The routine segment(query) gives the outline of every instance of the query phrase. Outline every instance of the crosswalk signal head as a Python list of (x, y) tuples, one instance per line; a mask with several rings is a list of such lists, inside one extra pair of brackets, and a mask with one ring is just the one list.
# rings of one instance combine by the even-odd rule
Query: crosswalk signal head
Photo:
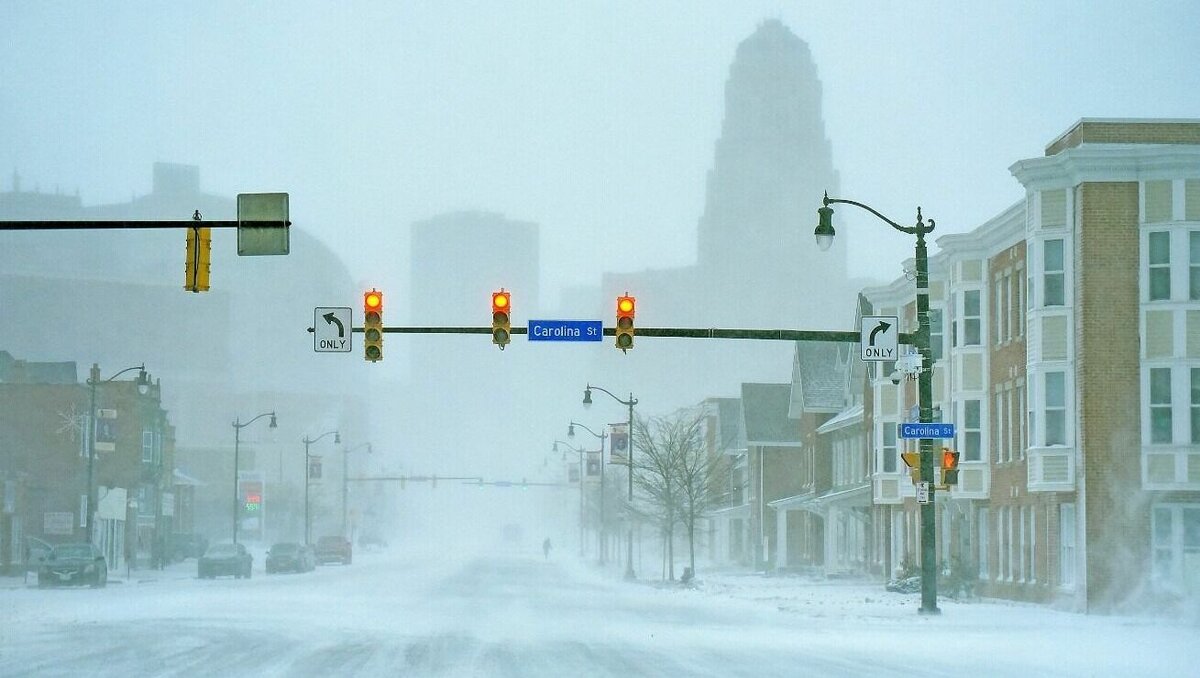
[(617, 297), (616, 310), (615, 346), (623, 351), (628, 351), (633, 345), (634, 333), (634, 318), (636, 310), (636, 299), (627, 293), (623, 296)]
[(493, 343), (497, 345), (502, 350), (510, 342), (511, 334), (511, 322), (510, 318), (511, 308), (511, 294), (503, 289), (492, 293), (492, 311), (493, 315), (492, 332)]
[(364, 293), (364, 356), (367, 361), (376, 362), (382, 359), (383, 327), (382, 321), (383, 301), (382, 292), (372, 289)]
[(904, 452), (900, 454), (905, 464), (910, 470), (911, 481), (915, 484), (921, 481), (920, 468), (920, 456), (919, 452)]
[(942, 448), (942, 461), (941, 465), (942, 471), (942, 485), (957, 485), (959, 471), (958, 466), (960, 453), (948, 448)]

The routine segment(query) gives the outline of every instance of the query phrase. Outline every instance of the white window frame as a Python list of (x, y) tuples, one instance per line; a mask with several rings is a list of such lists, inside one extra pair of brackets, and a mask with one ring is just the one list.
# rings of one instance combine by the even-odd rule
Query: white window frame
[(989, 510), (987, 506), (977, 508), (977, 527), (979, 535), (978, 554), (978, 567), (980, 579), (989, 579), (989, 555), (988, 551), (990, 526), (988, 518)]
[[(1042, 249), (1041, 256), (1043, 271), (1042, 307), (1062, 307), (1067, 305), (1068, 291), (1066, 285), (1066, 265), (1067, 253), (1066, 242), (1064, 238), (1048, 238), (1042, 241)], [(1061, 260), (1060, 268), (1051, 269), (1047, 267), (1047, 249), (1050, 243), (1058, 242), (1061, 252)], [(1049, 282), (1052, 277), (1061, 280), (1062, 300), (1058, 303), (1050, 303), (1046, 298), (1046, 292), (1050, 287)]]
[[(1147, 398), (1148, 407), (1147, 442), (1151, 445), (1172, 445), (1174, 441), (1173, 391), (1173, 369), (1168, 366), (1148, 367)], [(1156, 411), (1165, 413), (1167, 417), (1167, 426), (1168, 436), (1166, 440), (1155, 440), (1155, 417)], [(1156, 401), (1154, 384), (1156, 375), (1162, 375), (1165, 374), (1167, 379), (1165, 401)]]
[(154, 460), (154, 435), (152, 431), (147, 430), (143, 430), (142, 435), (142, 447), (141, 460), (143, 464), (153, 464)]
[(1059, 504), (1059, 587), (1068, 590), (1073, 590), (1076, 585), (1075, 573), (1076, 563), (1076, 505), (1072, 502)]
[[(960, 449), (963, 461), (984, 461), (983, 452), (983, 424), (984, 418), (983, 401), (978, 399), (963, 399), (962, 404), (962, 420), (963, 424), (960, 434)], [(978, 409), (976, 420), (973, 427), (969, 425), (967, 408), (972, 402)], [(969, 442), (974, 435), (976, 441), (975, 454), (971, 455), (971, 446)]]
[[(983, 311), (983, 295), (979, 289), (962, 290), (960, 297), (961, 301), (961, 318), (962, 322), (961, 347), (984, 346), (984, 329), (982, 325)], [(977, 300), (977, 306), (976, 313), (972, 315), (967, 313), (967, 301), (968, 295), (973, 295)], [(971, 342), (968, 338), (969, 334), (968, 328), (973, 321), (975, 325), (975, 341)]]
[[(1171, 230), (1159, 229), (1146, 232), (1146, 302), (1165, 301), (1170, 301), (1172, 297), (1171, 265), (1172, 235)], [(1166, 261), (1155, 263), (1151, 258), (1153, 254), (1152, 242), (1159, 237), (1164, 238), (1166, 243)], [(1165, 273), (1166, 279), (1166, 295), (1158, 297), (1154, 295), (1154, 281), (1156, 273)]]
[(1200, 230), (1188, 230), (1188, 245), (1189, 257), (1188, 268), (1189, 272), (1188, 277), (1188, 299), (1191, 301), (1200, 301)]
[[(1044, 429), (1042, 433), (1042, 439), (1044, 446), (1061, 445), (1065, 446), (1069, 444), (1071, 439), (1069, 422), (1067, 416), (1069, 401), (1068, 393), (1069, 387), (1066, 370), (1049, 370), (1041, 374), (1043, 378), (1043, 388), (1042, 417)], [(1061, 377), (1062, 385), (1062, 403), (1051, 406), (1048, 401), (1050, 390), (1049, 385), (1051, 376)], [(1051, 441), (1050, 436), (1050, 417), (1051, 413), (1061, 416), (1062, 426), (1062, 433), (1061, 440)]]

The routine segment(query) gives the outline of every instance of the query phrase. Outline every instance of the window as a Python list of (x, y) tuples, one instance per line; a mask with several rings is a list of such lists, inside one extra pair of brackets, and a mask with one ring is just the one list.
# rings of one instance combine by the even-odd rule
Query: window
[(964, 461), (981, 461), (981, 400), (965, 400), (964, 405), (963, 455)]
[(1044, 306), (1062, 306), (1065, 302), (1063, 240), (1057, 239), (1044, 241), (1043, 255)]
[(1024, 335), (1024, 308), (1022, 305), (1022, 299), (1024, 295), (1025, 276), (1023, 271), (1019, 270), (1011, 279), (1013, 287), (1011, 307), (1013, 317), (1011, 323), (1014, 335), (1019, 337)]
[(1170, 233), (1164, 231), (1148, 233), (1148, 258), (1149, 272), (1148, 276), (1149, 300), (1153, 301), (1170, 299)]
[(1191, 368), (1190, 373), (1190, 412), (1191, 444), (1200, 444), (1200, 368)]
[(1011, 406), (1009, 412), (1010, 420), (1017, 431), (1016, 454), (1016, 459), (1024, 459), (1024, 453), (1027, 446), (1027, 431), (1024, 425), (1024, 417), (1021, 416), (1025, 409), (1025, 389), (1024, 384), (1018, 383), (1014, 389), (1014, 401)]
[(1028, 550), (1027, 544), (1030, 536), (1027, 530), (1027, 516), (1029, 507), (1025, 506), (1018, 507), (1017, 520), (1018, 524), (1017, 529), (1018, 536), (1015, 542), (1020, 545), (1017, 560), (1017, 579), (1023, 582), (1027, 580), (1028, 570), (1027, 554)]
[(142, 450), (142, 462), (146, 464), (150, 464), (154, 462), (154, 434), (150, 431), (143, 431)]
[(941, 309), (929, 309), (928, 315), (930, 330), (930, 342), (931, 356), (934, 361), (940, 360), (943, 356), (944, 329), (943, 320), (943, 314)]
[(994, 396), (993, 416), (996, 424), (993, 428), (993, 447), (994, 451), (993, 458), (995, 463), (1000, 463), (1005, 461), (1006, 448), (1005, 427), (1006, 423), (1003, 412), (1002, 405), (1004, 398), (1004, 392), (997, 392)]
[(1025, 439), (1029, 444), (1033, 444), (1033, 438), (1030, 436), (1034, 436), (1036, 431), (1036, 421), (1034, 401), (1035, 387), (1035, 382), (1031, 374), (1027, 379), (1027, 389), (1026, 406), (1027, 420), (1024, 433)]
[(1001, 343), (1006, 342), (1011, 339), (1009, 319), (1010, 318), (1009, 297), (1009, 290), (1011, 275), (1007, 273), (1001, 280), (996, 290), (997, 306), (995, 313), (996, 317), (996, 331), (997, 343)]
[(1150, 409), (1151, 443), (1158, 444), (1169, 444), (1173, 441), (1172, 430), (1171, 389), (1171, 368), (1150, 368)]
[(1045, 432), (1044, 445), (1066, 445), (1066, 439), (1065, 372), (1049, 372), (1045, 374)]
[(1195, 301), (1200, 299), (1200, 231), (1191, 231), (1188, 233), (1189, 239), (1189, 300)]
[(963, 346), (976, 346), (981, 344), (981, 303), (979, 290), (968, 290), (963, 293)]
[(882, 472), (895, 472), (897, 464), (896, 435), (896, 426), (895, 422), (882, 422), (882, 445), (881, 449), (882, 459)]
[(1059, 563), (1059, 585), (1065, 588), (1073, 588), (1075, 584), (1075, 534), (1076, 530), (1075, 521), (1075, 507), (1073, 503), (1065, 503), (1060, 505), (1059, 542), (1060, 546)]
[(989, 575), (989, 562), (988, 543), (989, 531), (988, 508), (984, 507), (979, 507), (977, 514), (977, 527), (979, 536), (978, 543), (978, 566), (980, 579), (986, 579)]

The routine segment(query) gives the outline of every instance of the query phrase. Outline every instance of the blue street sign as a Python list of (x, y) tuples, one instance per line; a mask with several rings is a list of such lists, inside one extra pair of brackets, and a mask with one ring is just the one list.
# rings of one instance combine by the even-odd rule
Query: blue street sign
[(580, 320), (530, 320), (528, 324), (528, 340), (533, 341), (601, 341), (603, 337), (603, 328), (602, 321)]
[(902, 423), (898, 425), (899, 437), (903, 439), (950, 439), (955, 437), (955, 425), (946, 423)]

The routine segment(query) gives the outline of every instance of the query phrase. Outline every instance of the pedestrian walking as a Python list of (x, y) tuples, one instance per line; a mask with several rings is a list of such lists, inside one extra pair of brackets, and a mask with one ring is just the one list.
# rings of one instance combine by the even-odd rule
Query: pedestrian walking
[(543, 546), (544, 556), (547, 561), (552, 547), (551, 540), (548, 536), (543, 542)]

